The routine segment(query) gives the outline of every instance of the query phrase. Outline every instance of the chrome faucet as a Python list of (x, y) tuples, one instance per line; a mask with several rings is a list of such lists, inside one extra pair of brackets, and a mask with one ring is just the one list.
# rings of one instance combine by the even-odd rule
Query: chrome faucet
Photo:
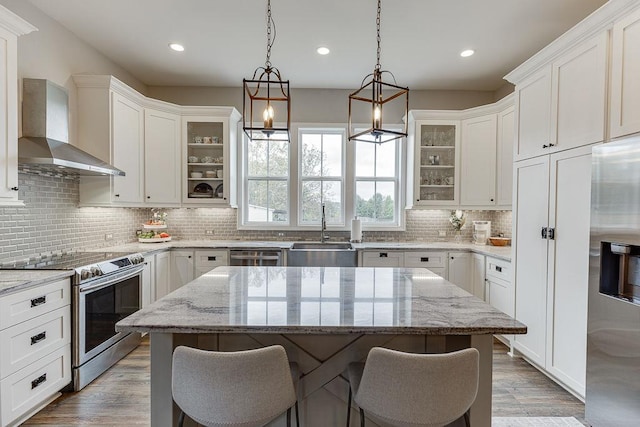
[(326, 233), (326, 220), (325, 207), (325, 203), (321, 203), (321, 235), (320, 242), (323, 243), (327, 240), (329, 239), (329, 237)]

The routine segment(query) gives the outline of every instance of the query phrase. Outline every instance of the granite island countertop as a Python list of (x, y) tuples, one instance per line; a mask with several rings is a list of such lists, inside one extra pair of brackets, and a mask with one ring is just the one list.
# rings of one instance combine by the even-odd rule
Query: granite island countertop
[(115, 329), (122, 331), (173, 333), (265, 333), (288, 334), (421, 334), (444, 335), (525, 334), (526, 326), (426, 269), (384, 268), (268, 267), (218, 267), (143, 309), (118, 322)]
[[(247, 249), (252, 248), (271, 249), (290, 249), (294, 241), (255, 241), (233, 240), (172, 240), (164, 243), (143, 243), (135, 242), (104, 248), (95, 249), (99, 251), (129, 252), (149, 253), (176, 248), (217, 249)], [(425, 242), (411, 241), (409, 242), (376, 242), (354, 243), (353, 247), (358, 250), (426, 250), (469, 251), (502, 259), (511, 262), (512, 254), (512, 246), (501, 247), (488, 245), (477, 245), (470, 242), (459, 243), (446, 241), (438, 242)]]
[(36, 270), (32, 269), (22, 270), (8, 270), (0, 270), (0, 296), (22, 290), (37, 286), (54, 281), (70, 277), (74, 274), (74, 270)]

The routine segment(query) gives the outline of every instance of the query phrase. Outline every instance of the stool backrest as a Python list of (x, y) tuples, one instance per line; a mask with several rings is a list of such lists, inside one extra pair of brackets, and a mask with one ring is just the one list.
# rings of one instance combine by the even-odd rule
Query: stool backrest
[(173, 355), (172, 382), (173, 398), (180, 408), (191, 418), (205, 426), (233, 425), (242, 426), (261, 426), (283, 413), (295, 403), (296, 397), (286, 352), (282, 346), (277, 345), (253, 350), (234, 352), (220, 352), (200, 350), (181, 346), (176, 348)]
[(369, 352), (360, 384), (355, 397), (356, 403), (368, 413), (395, 425), (425, 426), (430, 425), (445, 425), (461, 417), (470, 407), (474, 401), (478, 390), (479, 366), (479, 352), (472, 348), (444, 354), (413, 354), (376, 347)]

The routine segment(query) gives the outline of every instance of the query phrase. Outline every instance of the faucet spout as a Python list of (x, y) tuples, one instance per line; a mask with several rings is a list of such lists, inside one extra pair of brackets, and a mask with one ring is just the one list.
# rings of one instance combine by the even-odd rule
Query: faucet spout
[(320, 242), (323, 243), (327, 240), (329, 239), (329, 237), (326, 233), (326, 220), (325, 207), (325, 203), (321, 203), (321, 231)]

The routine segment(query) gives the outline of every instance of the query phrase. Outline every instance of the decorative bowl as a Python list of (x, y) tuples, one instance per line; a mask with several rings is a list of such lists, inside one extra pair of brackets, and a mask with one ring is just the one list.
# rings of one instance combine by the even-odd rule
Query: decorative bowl
[(489, 239), (490, 243), (494, 246), (505, 246), (510, 245), (511, 241), (511, 238), (499, 237), (489, 237)]
[(191, 178), (201, 178), (203, 177), (203, 173), (201, 172), (191, 172), (190, 174)]

